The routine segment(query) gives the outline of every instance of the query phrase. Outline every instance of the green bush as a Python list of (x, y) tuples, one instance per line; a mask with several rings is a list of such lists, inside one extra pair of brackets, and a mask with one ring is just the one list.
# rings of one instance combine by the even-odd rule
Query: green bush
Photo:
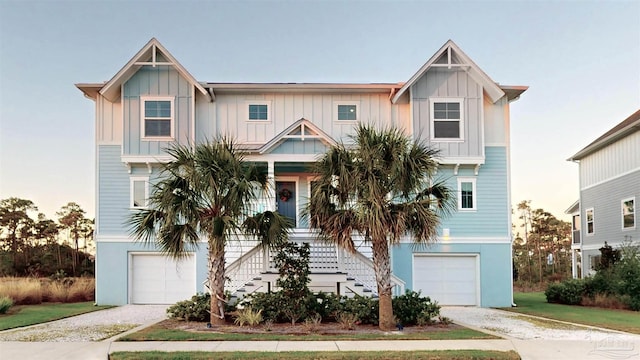
[(402, 295), (397, 297), (392, 300), (393, 312), (398, 322), (404, 326), (407, 326), (419, 324), (424, 325), (433, 323), (435, 318), (439, 317), (440, 307), (436, 302), (432, 302), (429, 297), (422, 297), (420, 292), (416, 292), (408, 290)]
[(566, 280), (560, 283), (554, 283), (549, 285), (546, 290), (545, 294), (548, 303), (557, 303), (571, 305), (579, 305), (582, 301), (583, 294), (585, 293), (585, 281), (581, 279), (569, 279), (571, 280)]
[(309, 308), (310, 312), (315, 313), (319, 315), (326, 321), (336, 321), (339, 313), (341, 312), (343, 307), (342, 303), (346, 298), (333, 293), (327, 293), (321, 292), (312, 296), (314, 297), (309, 301)]
[(345, 299), (342, 305), (342, 311), (348, 313), (355, 315), (361, 324), (368, 324), (377, 325), (379, 321), (379, 304), (377, 299), (355, 295), (354, 297)]
[(13, 305), (14, 304), (12, 299), (10, 297), (6, 296), (0, 296), (0, 314), (5, 314)]
[(283, 310), (287, 303), (284, 298), (283, 294), (280, 292), (274, 292), (270, 293), (253, 293), (246, 297), (240, 302), (239, 306), (248, 307), (250, 306), (254, 311), (261, 311), (264, 320), (276, 323), (283, 322), (285, 321)]
[(640, 312), (640, 252), (637, 246), (634, 246), (630, 244), (625, 244), (622, 248), (622, 259), (615, 264), (613, 270), (615, 281), (613, 282), (616, 293), (624, 297), (626, 305), (632, 310)]
[(211, 299), (210, 294), (196, 294), (189, 300), (181, 301), (171, 306), (167, 309), (167, 313), (170, 318), (175, 318), (182, 319), (186, 321), (208, 321), (210, 318), (210, 303)]

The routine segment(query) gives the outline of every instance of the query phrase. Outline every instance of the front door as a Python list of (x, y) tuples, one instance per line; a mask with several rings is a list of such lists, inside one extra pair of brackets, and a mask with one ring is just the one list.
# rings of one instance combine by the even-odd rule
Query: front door
[(296, 183), (291, 181), (276, 181), (276, 192), (277, 208), (278, 212), (284, 216), (288, 217), (293, 223), (294, 227), (297, 227), (296, 204)]

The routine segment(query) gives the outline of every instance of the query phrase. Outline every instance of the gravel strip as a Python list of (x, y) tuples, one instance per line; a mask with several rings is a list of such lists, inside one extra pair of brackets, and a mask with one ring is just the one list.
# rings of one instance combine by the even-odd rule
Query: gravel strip
[(573, 325), (551, 320), (541, 319), (495, 309), (471, 307), (442, 307), (441, 314), (451, 319), (456, 323), (490, 331), (508, 337), (525, 340), (593, 340), (598, 341), (614, 337), (619, 340), (628, 341), (640, 341), (640, 336), (637, 335)]
[(119, 307), (97, 311), (30, 327), (8, 330), (0, 333), (0, 341), (29, 341), (52, 342), (78, 342), (99, 341), (116, 335), (142, 325), (166, 319), (166, 313), (167, 305), (126, 305)]

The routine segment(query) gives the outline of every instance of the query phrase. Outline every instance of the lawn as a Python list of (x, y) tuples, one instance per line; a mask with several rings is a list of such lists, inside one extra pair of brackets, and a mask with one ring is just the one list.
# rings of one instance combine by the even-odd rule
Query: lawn
[(35, 305), (17, 305), (12, 307), (7, 314), (0, 315), (0, 331), (15, 328), (47, 322), (64, 318), (81, 314), (113, 307), (111, 306), (94, 306), (94, 302), (82, 302), (78, 303), (46, 303)]
[(203, 324), (197, 328), (185, 329), (183, 328), (194, 323), (176, 322), (169, 320), (149, 327), (121, 338), (117, 341), (333, 341), (342, 340), (346, 341), (357, 340), (447, 340), (470, 339), (496, 339), (497, 337), (457, 325), (451, 325), (447, 327), (405, 328), (405, 331), (389, 333), (382, 332), (375, 328), (360, 326), (355, 330), (338, 333), (328, 333), (321, 327), (336, 327), (330, 323), (322, 325), (314, 331), (306, 331), (300, 324), (285, 333), (256, 329), (252, 331), (244, 330), (236, 326), (227, 326), (217, 329), (206, 329)]
[(212, 359), (220, 360), (231, 359), (311, 359), (334, 360), (344, 359), (351, 360), (364, 360), (368, 359), (375, 360), (389, 359), (393, 360), (418, 359), (459, 360), (484, 359), (507, 360), (519, 360), (520, 356), (515, 352), (486, 351), (476, 350), (446, 350), (442, 351), (403, 351), (355, 352), (240, 352), (218, 352), (214, 354), (206, 352), (159, 352), (155, 351), (143, 352), (116, 352), (109, 355), (110, 360), (149, 360), (153, 359), (174, 360), (182, 360), (193, 359), (197, 360)]
[(540, 292), (534, 292), (530, 293), (514, 293), (514, 301), (519, 306), (510, 308), (504, 308), (504, 310), (531, 315), (580, 324), (600, 327), (633, 333), (640, 334), (640, 313), (632, 311), (599, 308), (593, 307), (576, 306), (547, 303), (544, 293)]

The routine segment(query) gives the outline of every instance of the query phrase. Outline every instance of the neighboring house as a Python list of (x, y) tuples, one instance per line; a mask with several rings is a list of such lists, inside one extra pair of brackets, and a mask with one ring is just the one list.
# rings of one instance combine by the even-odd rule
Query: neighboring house
[(579, 163), (580, 199), (565, 212), (573, 216), (572, 260), (574, 277), (583, 277), (593, 273), (595, 264), (599, 261), (600, 249), (606, 242), (614, 248), (618, 247), (626, 241), (640, 242), (640, 222), (637, 206), (640, 199), (640, 109), (567, 160)]
[[(528, 87), (497, 85), (454, 42), (448, 41), (405, 83), (221, 83), (199, 82), (155, 39), (151, 39), (112, 79), (104, 83), (75, 85), (96, 103), (96, 302), (100, 304), (171, 303), (201, 291), (208, 272), (206, 242), (189, 257), (179, 263), (160, 255), (156, 248), (132, 241), (125, 223), (132, 210), (143, 207), (160, 170), (159, 163), (169, 159), (163, 150), (175, 141), (185, 144), (198, 142), (223, 134), (236, 138), (246, 151), (246, 159), (258, 163), (268, 174), (274, 189), (271, 195), (255, 204), (257, 210), (276, 209), (293, 219), (296, 225), (290, 241), (311, 242), (312, 287), (316, 290), (333, 291), (343, 294), (376, 294), (370, 247), (361, 243), (355, 256), (318, 241), (302, 213), (314, 178), (308, 167), (332, 145), (348, 139), (358, 121), (396, 127), (442, 151), (438, 173), (457, 193), (457, 212), (443, 222), (438, 243), (429, 247), (414, 247), (409, 240), (391, 250), (394, 291), (398, 295), (405, 289), (419, 290), (443, 304), (490, 306), (511, 306), (512, 300), (509, 104), (523, 93)], [(227, 289), (235, 294), (273, 289), (275, 275), (270, 267), (269, 255), (254, 247), (255, 242), (237, 240), (229, 244), (227, 254)]]

